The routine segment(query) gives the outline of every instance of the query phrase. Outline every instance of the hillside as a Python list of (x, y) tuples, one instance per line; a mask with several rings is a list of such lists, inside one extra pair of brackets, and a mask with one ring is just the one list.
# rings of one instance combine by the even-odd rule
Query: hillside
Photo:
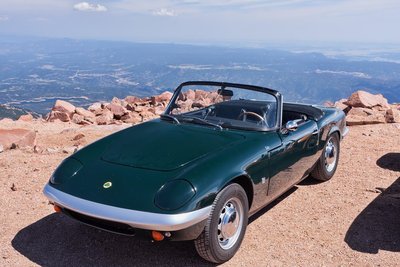
[(12, 107), (0, 104), (0, 119), (6, 118), (17, 119), (22, 115), (27, 114), (29, 112), (23, 109)]
[[(384, 123), (352, 126), (349, 133), (341, 144), (341, 155), (338, 169), (332, 180), (322, 183), (305, 180), (276, 201), (252, 217), (244, 240), (238, 254), (225, 266), (283, 266), (339, 266), (397, 266), (400, 249), (400, 234), (398, 230), (400, 221), (400, 123)], [(192, 242), (174, 243), (156, 243), (108, 233), (82, 225), (60, 214), (55, 214), (52, 207), (42, 194), (43, 187), (58, 164), (75, 150), (102, 137), (132, 125), (122, 122), (110, 125), (98, 125), (94, 124), (83, 126), (70, 121), (62, 122), (57, 119), (53, 122), (47, 122), (26, 116), (17, 121), (0, 120), (0, 130), (13, 129), (26, 129), (28, 134), (35, 134), (35, 140), (26, 137), (25, 142), (32, 142), (35, 146), (15, 146), (0, 153), (0, 204), (2, 208), (0, 215), (0, 266), (30, 266), (34, 265), (49, 266), (123, 266), (136, 265), (203, 266), (207, 263), (198, 258)], [(365, 115), (374, 109), (351, 107), (353, 121), (374, 115)], [(342, 105), (351, 104), (349, 100), (336, 103)], [(384, 112), (377, 110), (377, 115), (381, 120)]]

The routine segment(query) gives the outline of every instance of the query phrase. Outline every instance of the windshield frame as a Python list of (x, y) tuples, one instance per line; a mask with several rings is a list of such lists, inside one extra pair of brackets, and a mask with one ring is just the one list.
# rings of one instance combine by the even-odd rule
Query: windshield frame
[(212, 86), (224, 88), (229, 87), (260, 92), (268, 94), (274, 97), (276, 101), (277, 105), (276, 123), (274, 127), (270, 127), (264, 130), (263, 129), (259, 131), (275, 131), (281, 128), (282, 124), (283, 100), (282, 95), (276, 90), (264, 87), (242, 84), (224, 82), (204, 81), (189, 81), (181, 84), (175, 89), (172, 97), (165, 110), (164, 115), (170, 115), (175, 116), (170, 112), (173, 110), (173, 106), (177, 100), (182, 90), (185, 86)]

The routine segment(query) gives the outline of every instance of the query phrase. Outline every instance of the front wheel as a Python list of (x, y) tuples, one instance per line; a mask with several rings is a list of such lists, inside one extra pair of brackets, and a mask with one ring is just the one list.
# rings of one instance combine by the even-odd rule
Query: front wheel
[(311, 175), (314, 179), (322, 181), (326, 181), (332, 178), (337, 168), (339, 159), (340, 149), (339, 137), (337, 133), (335, 133), (329, 136), (325, 146), (322, 154), (316, 165), (311, 173)]
[(197, 252), (200, 256), (208, 261), (216, 263), (222, 263), (227, 261), (232, 258), (239, 248), (244, 236), (248, 222), (248, 199), (246, 193), (240, 185), (234, 183), (229, 185), (218, 194), (213, 204), (212, 209), (204, 230), (200, 236), (194, 241)]

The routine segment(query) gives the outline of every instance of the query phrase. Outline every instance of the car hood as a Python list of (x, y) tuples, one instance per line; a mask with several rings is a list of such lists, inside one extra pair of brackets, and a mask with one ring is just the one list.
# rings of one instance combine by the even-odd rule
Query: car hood
[(170, 171), (184, 166), (189, 163), (216, 151), (244, 140), (245, 136), (226, 130), (220, 130), (208, 126), (189, 124), (174, 124), (170, 122), (156, 120), (132, 127), (116, 135), (110, 142), (109, 146), (102, 155), (101, 159), (108, 162), (133, 167), (161, 171)]

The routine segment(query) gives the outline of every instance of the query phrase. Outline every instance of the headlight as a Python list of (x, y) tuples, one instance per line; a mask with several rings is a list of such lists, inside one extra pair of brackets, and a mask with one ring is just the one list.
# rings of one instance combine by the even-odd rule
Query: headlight
[(181, 179), (177, 180), (170, 181), (165, 184), (160, 188), (155, 197), (155, 205), (162, 209), (167, 210), (174, 210), (179, 208), (183, 206), (194, 196), (196, 192), (193, 186), (186, 180)]
[(65, 182), (68, 179), (76, 175), (83, 166), (82, 163), (75, 159), (70, 157), (70, 158), (65, 159), (57, 168), (54, 172), (50, 179), (50, 182), (54, 184), (61, 184)]

